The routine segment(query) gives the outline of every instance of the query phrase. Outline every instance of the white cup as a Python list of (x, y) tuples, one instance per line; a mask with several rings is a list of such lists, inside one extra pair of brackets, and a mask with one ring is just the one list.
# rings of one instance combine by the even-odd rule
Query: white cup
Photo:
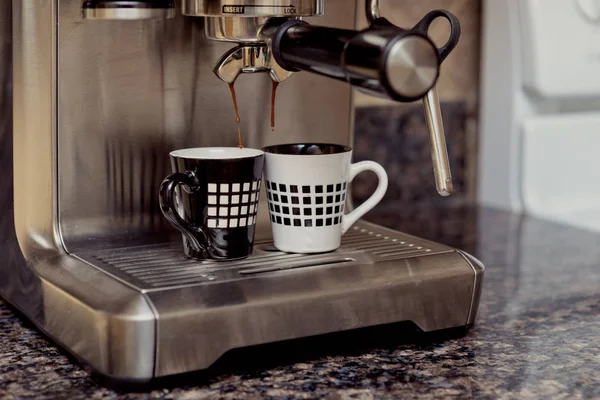
[[(352, 164), (352, 151), (350, 147), (334, 144), (282, 144), (263, 148), (265, 155), (264, 177), (273, 235), (274, 245), (280, 251), (296, 253), (316, 253), (332, 251), (340, 247), (341, 237), (354, 223), (381, 201), (387, 189), (388, 181), (387, 174), (381, 165), (372, 161), (364, 161)], [(348, 214), (344, 214), (348, 186), (354, 177), (364, 171), (372, 171), (377, 175), (379, 182), (375, 191), (369, 199)]]

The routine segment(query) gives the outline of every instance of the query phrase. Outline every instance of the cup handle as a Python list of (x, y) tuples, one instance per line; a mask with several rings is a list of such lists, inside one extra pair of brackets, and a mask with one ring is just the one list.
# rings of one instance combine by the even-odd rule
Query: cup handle
[(342, 220), (342, 234), (344, 234), (356, 221), (373, 208), (381, 201), (385, 194), (388, 186), (388, 180), (387, 173), (381, 165), (373, 161), (363, 161), (350, 165), (350, 175), (349, 179), (350, 183), (359, 173), (366, 171), (372, 171), (378, 176), (378, 186), (372, 195), (358, 207), (351, 212), (345, 215)]
[(183, 219), (177, 211), (174, 202), (175, 198), (174, 191), (179, 184), (186, 185), (193, 191), (200, 184), (192, 171), (185, 171), (171, 174), (164, 179), (160, 185), (159, 198), (160, 207), (163, 214), (175, 228), (179, 230), (187, 239), (190, 244), (196, 251), (201, 252), (206, 251), (209, 245), (209, 239), (205, 232), (199, 227), (194, 227)]

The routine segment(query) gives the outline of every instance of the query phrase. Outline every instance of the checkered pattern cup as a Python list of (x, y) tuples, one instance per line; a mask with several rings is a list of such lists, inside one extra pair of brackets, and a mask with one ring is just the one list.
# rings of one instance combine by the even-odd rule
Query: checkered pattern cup
[(231, 148), (212, 148), (208, 147), (178, 150), (170, 153), (173, 174), (165, 178), (161, 185), (159, 198), (162, 212), (172, 225), (182, 233), (185, 256), (199, 260), (229, 260), (247, 257), (252, 252), (262, 175), (264, 156), (262, 150)]
[[(342, 235), (359, 219), (381, 201), (387, 189), (388, 180), (385, 170), (372, 160), (351, 164), (352, 151), (350, 147), (332, 144), (286, 144), (265, 147), (265, 168), (264, 177), (274, 242), (274, 246), (281, 251), (297, 253), (318, 253), (336, 250), (340, 245)], [(350, 213), (345, 214), (348, 185), (356, 175), (364, 171), (374, 171), (379, 181), (376, 190), (370, 198)]]

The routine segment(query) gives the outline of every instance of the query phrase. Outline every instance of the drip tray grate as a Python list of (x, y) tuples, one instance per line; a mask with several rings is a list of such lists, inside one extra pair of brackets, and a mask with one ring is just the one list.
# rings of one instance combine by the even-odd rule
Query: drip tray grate
[(323, 266), (339, 266), (350, 263), (374, 263), (383, 261), (404, 259), (443, 252), (452, 251), (449, 247), (365, 223), (358, 223), (343, 236), (341, 248), (334, 252), (323, 254), (293, 254), (280, 252), (274, 248), (270, 240), (257, 241), (252, 255), (244, 260), (228, 262), (200, 262), (183, 257), (181, 242), (131, 247), (87, 252), (78, 256), (108, 273), (133, 285), (142, 290), (161, 289), (235, 279), (274, 271)]

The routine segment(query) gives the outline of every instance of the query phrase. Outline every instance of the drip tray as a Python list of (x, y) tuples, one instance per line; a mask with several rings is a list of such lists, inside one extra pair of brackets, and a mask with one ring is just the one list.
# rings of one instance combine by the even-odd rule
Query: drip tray
[(397, 260), (451, 251), (449, 247), (362, 222), (352, 227), (342, 238), (342, 246), (334, 252), (319, 254), (295, 254), (279, 252), (272, 244), (271, 240), (260, 240), (255, 243), (253, 254), (244, 260), (227, 262), (199, 262), (184, 257), (181, 242), (130, 247), (88, 252), (76, 256), (102, 269), (107, 273), (141, 290), (166, 290), (184, 286), (192, 286), (209, 282), (232, 280), (277, 271), (325, 266), (332, 267), (358, 263), (369, 264), (384, 261)]
[[(119, 350), (145, 352), (143, 357), (154, 360), (154, 377), (163, 376), (207, 368), (227, 351), (243, 347), (409, 320), (425, 332), (471, 325), (474, 319), (480, 292), (482, 267), (471, 257), (455, 249), (361, 221), (344, 235), (341, 248), (334, 252), (308, 255), (283, 253), (276, 250), (270, 240), (257, 240), (253, 255), (243, 260), (232, 262), (198, 262), (184, 258), (181, 242), (133, 246), (84, 252), (73, 255), (137, 292), (138, 296), (132, 296), (121, 306), (123, 313), (103, 314), (109, 334)], [(146, 304), (152, 311), (153, 316), (125, 313), (130, 309)], [(138, 336), (142, 334), (151, 339), (141, 343)], [(126, 359), (138, 359), (129, 354)]]

